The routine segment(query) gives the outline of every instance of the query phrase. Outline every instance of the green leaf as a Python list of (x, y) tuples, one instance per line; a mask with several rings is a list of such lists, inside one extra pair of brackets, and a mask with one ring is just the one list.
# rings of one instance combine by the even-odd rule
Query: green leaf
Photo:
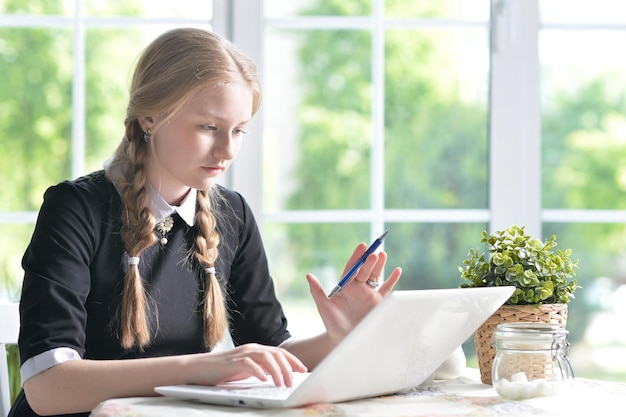
[(465, 268), (459, 267), (459, 271), (464, 282), (462, 287), (512, 285), (517, 288), (506, 304), (515, 305), (550, 303), (565, 303), (574, 298), (574, 291), (579, 287), (577, 281), (573, 278), (579, 261), (572, 261), (570, 257), (573, 252), (569, 249), (562, 251), (557, 248), (556, 234), (543, 242), (526, 234), (523, 227), (514, 225), (509, 228), (489, 234), (483, 230), (481, 242), (486, 244), (486, 253), (474, 248), (469, 250), (467, 259), (463, 261)]

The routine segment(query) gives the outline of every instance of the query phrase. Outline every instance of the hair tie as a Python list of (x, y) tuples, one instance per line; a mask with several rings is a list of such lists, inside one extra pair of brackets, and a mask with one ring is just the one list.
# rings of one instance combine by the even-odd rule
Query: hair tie
[(128, 260), (128, 264), (131, 265), (138, 265), (139, 263), (140, 258), (138, 257), (129, 257)]
[(215, 274), (216, 270), (215, 267), (207, 267), (209, 268), (205, 268), (205, 272), (208, 274)]

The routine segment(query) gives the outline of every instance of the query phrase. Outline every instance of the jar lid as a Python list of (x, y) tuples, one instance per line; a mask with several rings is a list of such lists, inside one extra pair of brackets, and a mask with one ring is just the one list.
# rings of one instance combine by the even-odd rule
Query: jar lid
[(563, 337), (567, 336), (569, 332), (560, 325), (555, 323), (531, 322), (507, 322), (498, 324), (495, 330), (495, 337), (504, 337), (527, 336), (539, 338), (543, 336), (552, 338), (557, 337)]

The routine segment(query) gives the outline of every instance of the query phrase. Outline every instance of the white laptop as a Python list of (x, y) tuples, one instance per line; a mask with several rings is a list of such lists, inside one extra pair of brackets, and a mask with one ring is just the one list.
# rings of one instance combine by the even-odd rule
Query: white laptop
[(297, 381), (292, 388), (275, 387), (271, 381), (263, 382), (254, 378), (214, 386), (182, 385), (156, 387), (154, 391), (163, 395), (188, 400), (214, 404), (259, 408), (288, 408), (317, 403), (331, 403), (389, 394), (415, 387), (427, 380), (442, 363), (488, 318), (512, 295), (515, 287), (487, 287), (400, 291), (393, 291), (357, 325), (349, 335), (310, 373), (296, 374)]

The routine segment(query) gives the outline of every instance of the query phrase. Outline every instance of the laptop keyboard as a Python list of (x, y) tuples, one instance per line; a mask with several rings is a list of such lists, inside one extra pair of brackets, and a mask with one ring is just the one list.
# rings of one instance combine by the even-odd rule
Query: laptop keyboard
[(257, 387), (243, 388), (228, 388), (220, 389), (218, 392), (233, 394), (240, 394), (243, 396), (251, 397), (268, 398), (272, 398), (277, 399), (286, 398), (298, 387), (294, 386), (290, 387), (264, 386), (255, 386)]
[(234, 394), (239, 394), (243, 396), (279, 399), (286, 398), (308, 377), (308, 373), (294, 373), (293, 385), (289, 387), (284, 386), (280, 387), (275, 386), (271, 380), (263, 382), (255, 378), (251, 378), (239, 381), (235, 381), (219, 385), (216, 387), (218, 392)]

